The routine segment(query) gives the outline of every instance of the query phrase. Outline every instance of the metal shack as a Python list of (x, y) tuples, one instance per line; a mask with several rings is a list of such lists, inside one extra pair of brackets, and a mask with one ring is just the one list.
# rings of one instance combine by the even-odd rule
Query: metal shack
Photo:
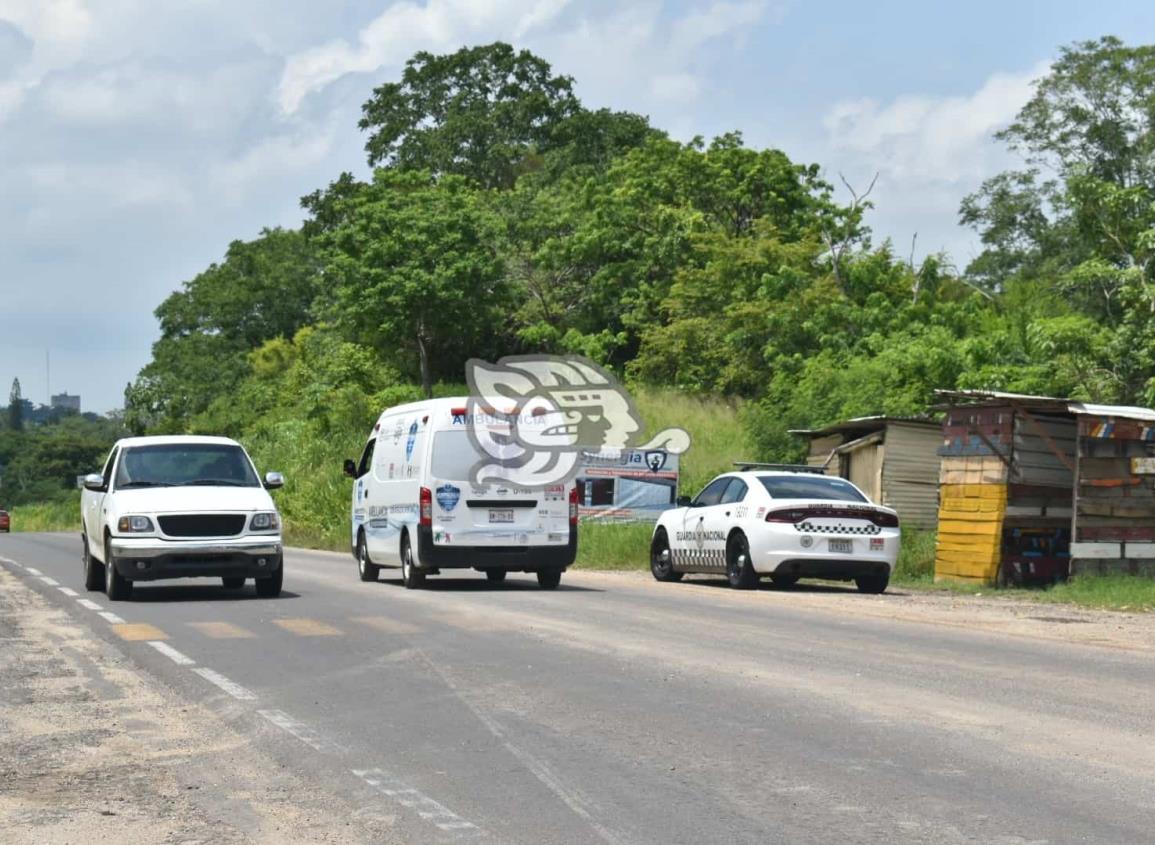
[(1077, 416), (1078, 446), (1073, 530), (1074, 538), (1071, 549), (1071, 573), (1124, 573), (1155, 576), (1155, 412), (1147, 409), (1082, 404), (1071, 408)]
[(1155, 454), (1155, 441), (1149, 450), (1144, 438), (1155, 414), (1143, 408), (1089, 405), (1065, 399), (988, 391), (938, 391), (946, 403), (941, 454), (939, 528), (936, 552), (936, 578), (997, 583), (1049, 582), (1089, 568), (1136, 570), (1128, 561), (1155, 548), (1155, 531), (1148, 527), (1155, 510), (1155, 476), (1144, 478), (1145, 456)]
[(901, 524), (923, 529), (934, 529), (937, 520), (939, 460), (937, 452), (942, 443), (940, 422), (924, 417), (901, 417), (873, 416), (848, 420), (818, 430), (795, 430), (790, 432), (809, 439), (808, 465), (824, 468), (827, 474), (846, 478), (864, 491), (874, 502), (895, 508), (899, 514)]

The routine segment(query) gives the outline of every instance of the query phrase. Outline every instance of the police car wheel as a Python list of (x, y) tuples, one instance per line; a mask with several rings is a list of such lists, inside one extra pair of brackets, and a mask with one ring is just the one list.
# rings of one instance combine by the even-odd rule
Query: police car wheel
[(414, 564), (411, 545), (407, 535), (403, 537), (400, 550), (402, 582), (407, 589), (417, 589), (424, 585), (426, 573)]
[(889, 575), (881, 575), (879, 576), (865, 576), (855, 579), (856, 586), (859, 592), (870, 594), (879, 594), (884, 593), (888, 585), (889, 579)]
[(732, 538), (727, 547), (727, 578), (732, 588), (739, 589), (753, 589), (757, 587), (758, 581), (758, 574), (754, 571), (750, 558), (749, 546), (745, 536), (739, 533)]
[(358, 568), (360, 580), (364, 582), (374, 582), (378, 580), (380, 567), (372, 563), (368, 551), (364, 533), (360, 532), (358, 536), (357, 553)]
[(667, 533), (664, 529), (658, 529), (651, 544), (651, 573), (656, 580), (663, 582), (669, 582), (680, 581), (684, 574), (673, 569), (672, 554), (669, 545)]

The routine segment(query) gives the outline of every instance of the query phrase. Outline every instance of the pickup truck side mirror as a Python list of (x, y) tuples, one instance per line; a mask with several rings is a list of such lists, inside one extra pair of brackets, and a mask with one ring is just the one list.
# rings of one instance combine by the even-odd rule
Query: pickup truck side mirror
[(676, 504), (679, 507), (686, 507), (690, 506), (692, 501), (690, 497), (685, 495), (677, 497)]
[(106, 487), (105, 480), (101, 474), (95, 473), (84, 476), (83, 485), (85, 489), (95, 492), (106, 492)]
[(351, 478), (356, 478), (356, 463), (351, 459), (346, 459), (343, 464), (343, 471), (345, 475)]
[(278, 489), (284, 486), (284, 480), (283, 475), (279, 472), (269, 472), (265, 474), (264, 483), (264, 487), (267, 489)]

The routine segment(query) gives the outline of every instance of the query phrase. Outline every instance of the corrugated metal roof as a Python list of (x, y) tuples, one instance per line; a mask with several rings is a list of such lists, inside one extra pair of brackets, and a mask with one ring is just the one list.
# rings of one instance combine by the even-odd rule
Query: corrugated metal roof
[(899, 422), (939, 426), (940, 422), (935, 418), (927, 416), (903, 416), (873, 415), (842, 421), (823, 428), (811, 430), (801, 429), (788, 431), (798, 436), (817, 437), (848, 431), (876, 429), (880, 430), (890, 423)]
[(1056, 410), (1064, 410), (1074, 415), (1105, 416), (1150, 421), (1155, 421), (1155, 410), (1137, 406), (1120, 406), (1086, 403), (1064, 398), (1039, 396), (987, 390), (935, 390), (937, 396), (952, 399), (966, 399), (979, 402), (995, 402), (1002, 401), (1034, 406), (1042, 406)]

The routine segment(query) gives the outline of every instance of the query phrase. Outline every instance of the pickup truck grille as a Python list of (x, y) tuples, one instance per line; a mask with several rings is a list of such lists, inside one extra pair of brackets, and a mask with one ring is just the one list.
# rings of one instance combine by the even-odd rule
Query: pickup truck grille
[(225, 537), (240, 534), (244, 529), (246, 516), (242, 514), (191, 514), (189, 515), (171, 515), (158, 517), (159, 526), (165, 535), (172, 537)]

